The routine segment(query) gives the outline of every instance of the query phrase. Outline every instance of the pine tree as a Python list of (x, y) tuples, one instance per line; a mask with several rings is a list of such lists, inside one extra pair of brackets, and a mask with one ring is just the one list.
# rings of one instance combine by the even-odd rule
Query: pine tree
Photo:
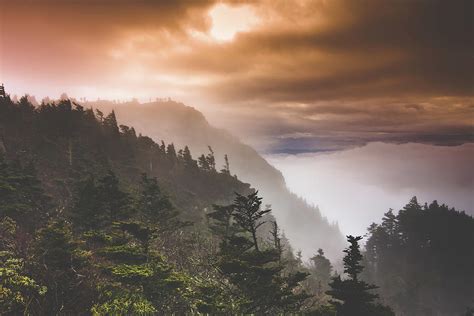
[(49, 200), (44, 192), (40, 182), (36, 176), (36, 172), (34, 168), (31, 164), (25, 168), (21, 166), (19, 162), (7, 162), (0, 153), (0, 218), (7, 216), (18, 222), (28, 230), (32, 230), (46, 220), (47, 211), (50, 206)]
[(71, 218), (77, 227), (86, 229), (99, 226), (102, 220), (101, 211), (101, 205), (97, 186), (93, 177), (89, 176), (88, 178), (78, 183), (76, 193), (74, 196), (74, 203), (71, 214)]
[(363, 267), (360, 263), (363, 257), (360, 251), (360, 247), (358, 242), (363, 238), (359, 236), (355, 237), (350, 235), (346, 237), (351, 246), (344, 250), (346, 254), (343, 259), (344, 265), (344, 271), (350, 278), (342, 280), (340, 275), (334, 277), (330, 284), (331, 290), (326, 292), (336, 300), (331, 301), (337, 311), (337, 315), (345, 316), (394, 315), (392, 311), (388, 308), (383, 306), (374, 304), (374, 301), (379, 295), (368, 292), (377, 288), (377, 286), (369, 284), (359, 279), (359, 275), (362, 271)]
[(208, 160), (204, 154), (202, 154), (202, 155), (198, 157), (198, 164), (200, 169), (204, 171), (210, 171), (210, 168)]
[(130, 212), (130, 199), (129, 195), (121, 190), (119, 186), (119, 181), (116, 175), (110, 169), (105, 176), (99, 179), (97, 187), (101, 210), (102, 214), (109, 223), (113, 222), (115, 220), (122, 219), (128, 216)]
[(103, 125), (105, 129), (107, 134), (111, 136), (117, 137), (120, 133), (119, 134), (119, 129), (115, 113), (113, 110), (112, 112), (103, 119)]
[(195, 168), (197, 167), (197, 163), (196, 162), (192, 157), (191, 153), (188, 146), (185, 146), (183, 151), (182, 156), (183, 162), (185, 167), (189, 169)]
[(327, 288), (331, 277), (332, 270), (332, 266), (329, 260), (325, 257), (323, 249), (318, 249), (318, 254), (310, 258), (312, 265), (310, 269), (312, 276), (317, 283), (317, 291), (318, 293)]
[(209, 152), (209, 153), (206, 157), (207, 162), (209, 166), (210, 171), (215, 171), (216, 169), (216, 165), (214, 153), (213, 149), (210, 147), (212, 146), (208, 146)]
[(258, 253), (259, 249), (257, 237), (257, 229), (265, 223), (259, 220), (263, 217), (262, 216), (272, 211), (269, 209), (262, 210), (261, 207), (262, 202), (262, 198), (258, 197), (258, 190), (257, 192), (252, 193), (247, 196), (244, 196), (237, 193), (233, 205), (234, 208), (233, 215), (236, 221), (242, 228), (244, 230), (251, 234), (254, 248)]
[(74, 314), (78, 305), (87, 310), (92, 302), (90, 297), (95, 295), (92, 283), (86, 278), (82, 269), (87, 265), (87, 252), (80, 251), (78, 242), (74, 239), (70, 225), (67, 222), (60, 220), (53, 221), (37, 232), (35, 241), (33, 245), (33, 252), (36, 264), (34, 270), (38, 280), (47, 287), (46, 295), (42, 298), (40, 314), (51, 315), (56, 315), (59, 313)]
[[(264, 223), (261, 219), (263, 215), (270, 213), (269, 209), (261, 210), (261, 199), (256, 192), (246, 196), (237, 194), (233, 204), (228, 207), (221, 207), (210, 216), (215, 220), (221, 222), (217, 231), (230, 233), (227, 237), (222, 239), (219, 254), (219, 266), (220, 270), (236, 288), (240, 297), (240, 311), (244, 313), (267, 314), (297, 311), (307, 297), (306, 293), (302, 291), (296, 293), (296, 289), (302, 281), (306, 278), (307, 274), (300, 272), (289, 274), (283, 274), (283, 267), (280, 260), (280, 251), (272, 246), (264, 248), (259, 247), (257, 240), (257, 230)], [(237, 227), (229, 229), (229, 223)], [(281, 237), (276, 233), (277, 241)]]
[(167, 197), (162, 194), (156, 178), (150, 178), (145, 174), (142, 175), (138, 200), (138, 209), (144, 216), (145, 221), (149, 223), (157, 223), (160, 231), (172, 230), (177, 226), (176, 218), (178, 214)]
[(235, 228), (236, 228), (232, 223), (232, 216), (234, 208), (233, 205), (222, 206), (218, 205), (213, 205), (213, 212), (207, 214), (208, 218), (212, 220), (209, 225), (210, 228), (213, 233), (218, 236), (222, 239), (225, 240), (232, 235), (236, 233)]
[(222, 169), (221, 168), (221, 173), (223, 173), (229, 175), (230, 175), (230, 168), (228, 156), (226, 153), (224, 156), (224, 165)]

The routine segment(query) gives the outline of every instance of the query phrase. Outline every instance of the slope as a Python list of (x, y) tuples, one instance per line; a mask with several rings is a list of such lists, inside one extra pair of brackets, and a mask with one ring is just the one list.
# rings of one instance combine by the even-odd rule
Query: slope
[(239, 179), (250, 184), (259, 191), (264, 198), (265, 203), (272, 205), (273, 213), (281, 225), (287, 237), (295, 248), (303, 251), (303, 256), (307, 258), (316, 253), (318, 248), (323, 248), (331, 259), (335, 260), (340, 257), (341, 250), (344, 246), (344, 240), (337, 225), (329, 223), (322, 215), (318, 208), (311, 206), (303, 200), (288, 190), (281, 172), (272, 166), (252, 148), (244, 144), (225, 130), (215, 128), (209, 124), (203, 114), (195, 109), (180, 103), (169, 100), (158, 100), (154, 102), (143, 104), (132, 102), (119, 104), (108, 101), (88, 102), (87, 106), (98, 107), (106, 113), (114, 109), (119, 121), (135, 127), (137, 131), (150, 136), (156, 141), (174, 142), (179, 148), (188, 145), (193, 153), (208, 153), (210, 145), (215, 152), (218, 165), (222, 164), (224, 155), (228, 155), (230, 162), (231, 172), (237, 175)]

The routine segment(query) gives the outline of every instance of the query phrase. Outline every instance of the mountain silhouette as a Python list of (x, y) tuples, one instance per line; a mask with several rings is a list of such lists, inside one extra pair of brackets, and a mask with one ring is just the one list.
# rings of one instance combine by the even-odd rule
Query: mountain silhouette
[(168, 99), (142, 104), (137, 102), (117, 103), (106, 101), (87, 102), (85, 105), (107, 112), (114, 110), (120, 123), (134, 126), (137, 132), (148, 135), (158, 142), (162, 140), (168, 143), (174, 143), (179, 149), (188, 144), (193, 154), (205, 154), (209, 152), (209, 145), (215, 153), (218, 167), (224, 164), (224, 155), (228, 154), (230, 165), (230, 171), (243, 181), (251, 184), (264, 198), (264, 202), (271, 205), (274, 214), (295, 250), (302, 250), (304, 258), (308, 258), (317, 252), (318, 248), (323, 248), (329, 257), (334, 260), (340, 258), (341, 251), (344, 247), (344, 239), (337, 224), (331, 223), (322, 215), (318, 207), (312, 206), (299, 197), (288, 190), (281, 172), (268, 163), (256, 150), (245, 144), (225, 130), (216, 128), (210, 125), (203, 114), (194, 108)]

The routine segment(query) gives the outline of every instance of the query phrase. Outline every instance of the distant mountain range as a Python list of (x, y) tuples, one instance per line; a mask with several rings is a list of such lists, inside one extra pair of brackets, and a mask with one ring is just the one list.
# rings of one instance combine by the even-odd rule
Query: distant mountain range
[(245, 144), (225, 130), (216, 128), (210, 125), (202, 113), (189, 106), (169, 100), (164, 100), (143, 104), (136, 102), (122, 103), (118, 104), (108, 101), (86, 102), (85, 106), (96, 108), (107, 113), (114, 110), (119, 123), (134, 127), (138, 133), (143, 133), (158, 142), (162, 140), (168, 143), (174, 143), (179, 149), (188, 144), (193, 154), (209, 153), (209, 145), (215, 153), (218, 166), (224, 163), (224, 155), (228, 154), (231, 174), (236, 174), (239, 179), (250, 184), (259, 191), (265, 202), (271, 205), (273, 212), (286, 236), (290, 241), (295, 250), (302, 250), (304, 258), (308, 258), (317, 252), (318, 248), (323, 248), (329, 258), (336, 260), (340, 257), (341, 251), (344, 247), (344, 239), (337, 224), (328, 222), (317, 207), (312, 206), (288, 190), (281, 172), (268, 163), (256, 150)]

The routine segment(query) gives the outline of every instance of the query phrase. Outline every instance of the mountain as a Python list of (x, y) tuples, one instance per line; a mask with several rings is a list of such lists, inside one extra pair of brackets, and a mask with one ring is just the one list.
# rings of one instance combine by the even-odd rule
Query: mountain
[(78, 183), (89, 176), (98, 179), (106, 175), (110, 171), (114, 172), (126, 187), (136, 188), (140, 180), (141, 174), (146, 173), (159, 179), (160, 185), (170, 197), (177, 209), (181, 211), (183, 219), (198, 224), (206, 221), (204, 210), (209, 209), (214, 204), (230, 203), (234, 197), (234, 193), (247, 194), (251, 192), (250, 185), (242, 182), (224, 172), (218, 172), (210, 167), (203, 171), (198, 162), (185, 155), (171, 144), (156, 144), (147, 136), (137, 136), (133, 127), (118, 126), (114, 113), (103, 115), (73, 104), (69, 101), (62, 101), (57, 104), (45, 104), (35, 108), (25, 97), (18, 104), (5, 100), (0, 111), (0, 155), (10, 160), (35, 169), (44, 189), (60, 210), (70, 208)]
[(202, 113), (191, 107), (168, 99), (142, 104), (137, 102), (121, 103), (120, 104), (107, 101), (87, 102), (86, 106), (98, 108), (105, 112), (115, 111), (118, 121), (136, 128), (137, 132), (146, 134), (156, 141), (162, 140), (168, 143), (173, 143), (179, 147), (189, 146), (193, 153), (208, 154), (210, 145), (215, 154), (218, 165), (222, 165), (224, 161), (224, 155), (228, 155), (230, 163), (230, 171), (243, 181), (249, 183), (258, 190), (266, 203), (272, 206), (273, 213), (279, 223), (286, 236), (296, 250), (302, 250), (304, 258), (308, 258), (317, 252), (318, 248), (324, 248), (329, 258), (334, 260), (340, 257), (340, 253), (344, 246), (344, 239), (337, 225), (329, 223), (317, 207), (312, 206), (288, 190), (281, 172), (272, 166), (253, 148), (243, 143), (225, 130), (216, 128), (210, 125)]
[[(110, 315), (226, 314), (283, 314), (316, 308), (310, 300), (321, 302), (325, 294), (303, 283), (322, 284), (323, 280), (311, 275), (298, 257), (294, 256), (269, 209), (263, 207), (260, 196), (250, 186), (231, 175), (228, 168), (217, 170), (213, 152), (194, 160), (188, 146), (180, 149), (171, 144), (157, 143), (147, 136), (137, 135), (133, 127), (119, 125), (115, 113), (96, 112), (67, 100), (33, 106), (25, 96), (15, 103), (8, 96), (0, 98), (0, 266), (1, 284), (0, 315)], [(329, 269), (324, 280), (329, 278)]]

